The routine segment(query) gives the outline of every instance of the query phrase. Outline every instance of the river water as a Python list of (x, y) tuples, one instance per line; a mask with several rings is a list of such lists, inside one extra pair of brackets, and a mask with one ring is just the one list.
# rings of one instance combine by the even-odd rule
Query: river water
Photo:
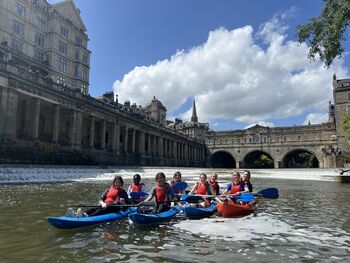
[[(0, 168), (0, 262), (350, 262), (350, 185), (333, 183), (333, 176), (337, 174), (334, 170), (313, 169), (297, 170), (284, 169), (262, 170), (252, 170), (253, 184), (256, 190), (271, 187), (278, 187), (280, 194), (279, 199), (260, 199), (258, 208), (255, 213), (245, 217), (227, 219), (216, 217), (200, 220), (188, 220), (181, 215), (164, 225), (145, 228), (134, 226), (127, 219), (102, 225), (74, 230), (63, 230), (55, 229), (47, 223), (46, 216), (58, 216), (64, 213), (67, 208), (80, 204), (94, 204), (102, 191), (107, 188), (116, 174), (123, 175), (126, 185), (130, 184), (133, 173), (141, 173), (148, 188), (153, 184), (154, 176), (158, 171), (163, 171), (169, 178), (178, 169), (151, 167), (147, 168), (127, 167), (123, 168), (75, 167), (27, 167), (9, 166)], [(178, 168), (189, 185), (193, 185), (201, 171), (211, 174), (211, 169), (185, 168)], [(222, 188), (229, 180), (229, 170), (217, 169)]]

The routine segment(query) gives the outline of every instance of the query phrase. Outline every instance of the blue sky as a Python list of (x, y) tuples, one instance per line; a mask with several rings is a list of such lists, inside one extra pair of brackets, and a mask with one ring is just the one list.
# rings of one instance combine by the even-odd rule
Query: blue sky
[(127, 100), (144, 106), (155, 96), (168, 108), (168, 119), (179, 117), (185, 120), (189, 118), (193, 99), (196, 99), (199, 121), (210, 123), (210, 128), (217, 130), (229, 130), (240, 129), (256, 123), (271, 126), (280, 126), (301, 125), (308, 122), (317, 123), (327, 120), (328, 100), (332, 99), (331, 82), (334, 71), (340, 79), (349, 77), (349, 58), (347, 54), (327, 71), (320, 62), (312, 63), (306, 58), (307, 46), (296, 44), (296, 25), (307, 22), (311, 17), (320, 15), (322, 0), (264, 0), (226, 1), (220, 0), (179, 0), (175, 1), (153, 0), (105, 0), (101, 1), (89, 0), (75, 0), (87, 29), (90, 40), (88, 47), (91, 51), (90, 92), (91, 96), (98, 96), (107, 91), (115, 90), (121, 103)]

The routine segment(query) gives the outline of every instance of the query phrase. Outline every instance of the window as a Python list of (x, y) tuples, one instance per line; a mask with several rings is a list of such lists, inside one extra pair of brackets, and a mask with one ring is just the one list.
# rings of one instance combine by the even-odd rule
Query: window
[(73, 73), (74, 77), (79, 77), (79, 65), (74, 65), (74, 72)]
[(23, 44), (20, 42), (14, 39), (12, 39), (11, 46), (11, 48), (17, 51), (22, 52)]
[(46, 28), (46, 20), (43, 18), (39, 16), (36, 17), (36, 21), (37, 27), (38, 25), (41, 29), (45, 30)]
[(78, 60), (79, 60), (80, 56), (79, 50), (76, 50), (75, 53), (75, 59)]
[(88, 79), (87, 72), (87, 68), (83, 68), (82, 71), (82, 78), (83, 80), (87, 80)]
[(75, 80), (72, 84), (72, 89), (75, 90), (76, 90), (76, 86), (77, 87)]
[(67, 55), (68, 45), (65, 43), (61, 41), (59, 41), (59, 52)]
[(237, 139), (237, 142), (240, 143), (240, 139)]
[(35, 37), (34, 41), (37, 46), (43, 47), (44, 45), (44, 36), (41, 34), (37, 32), (35, 33)]
[(18, 3), (16, 3), (16, 12), (20, 15), (24, 17), (25, 17), (26, 9), (24, 6)]
[(284, 142), (288, 141), (287, 140), (287, 137), (285, 135), (284, 137)]
[(298, 136), (298, 141), (301, 141), (301, 136)]
[(82, 38), (78, 36), (76, 36), (75, 39), (75, 44), (81, 46), (82, 46)]
[(59, 65), (58, 63), (59, 67), (59, 71), (64, 72), (66, 72), (67, 67), (67, 63), (66, 59), (65, 59), (61, 57), (59, 59)]
[(15, 34), (22, 36), (24, 36), (24, 24), (23, 24), (16, 20), (14, 20), (13, 23), (13, 25), (12, 29)]
[(84, 63), (88, 63), (88, 54), (85, 52), (84, 51), (82, 59)]
[(66, 27), (62, 26), (61, 25), (60, 34), (66, 38), (68, 38), (69, 32), (69, 31)]
[(350, 105), (348, 105), (347, 108), (347, 113), (350, 114)]
[(34, 50), (34, 59), (41, 62), (45, 59), (44, 58), (43, 52), (42, 52), (38, 50)]

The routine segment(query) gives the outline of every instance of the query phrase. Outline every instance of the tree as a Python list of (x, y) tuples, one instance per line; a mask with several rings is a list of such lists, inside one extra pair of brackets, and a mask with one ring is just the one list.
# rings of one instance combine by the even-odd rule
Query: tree
[(311, 18), (307, 24), (297, 26), (297, 35), (299, 43), (306, 42), (310, 48), (308, 56), (314, 62), (317, 53), (328, 68), (337, 56), (341, 57), (344, 52), (344, 47), (343, 45), (346, 40), (346, 31), (350, 24), (350, 0), (323, 0), (323, 9), (319, 17), (315, 18)]
[(347, 139), (350, 140), (350, 115), (348, 115), (344, 118), (342, 128), (343, 128), (346, 134)]

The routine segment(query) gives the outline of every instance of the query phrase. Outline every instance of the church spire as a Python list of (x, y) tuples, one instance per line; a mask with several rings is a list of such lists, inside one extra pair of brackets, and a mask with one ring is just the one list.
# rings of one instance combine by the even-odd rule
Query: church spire
[(193, 100), (192, 114), (191, 121), (196, 123), (197, 121), (198, 123), (198, 119), (197, 115), (196, 110), (195, 100)]

